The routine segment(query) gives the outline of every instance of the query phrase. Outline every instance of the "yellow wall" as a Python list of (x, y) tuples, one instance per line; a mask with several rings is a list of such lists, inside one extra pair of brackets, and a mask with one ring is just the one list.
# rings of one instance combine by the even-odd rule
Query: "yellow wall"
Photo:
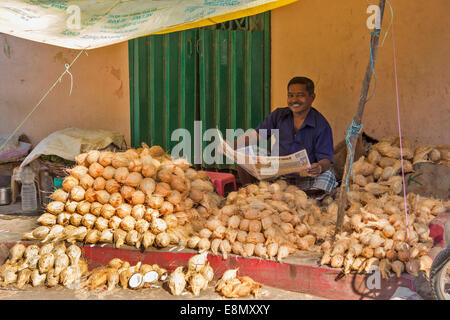
[[(128, 50), (127, 41), (120, 44), (88, 51), (88, 57), (84, 54), (80, 56), (71, 69), (73, 77), (73, 87), (71, 96), (68, 95), (70, 90), (70, 78), (67, 74), (48, 96), (24, 125), (18, 133), (25, 133), (31, 140), (34, 145), (51, 133), (67, 127), (77, 127), (87, 129), (100, 129), (117, 131), (124, 134), (128, 145), (130, 141)], [(0, 55), (0, 134), (11, 133), (21, 122), (64, 70), (64, 63), (71, 63), (78, 53), (77, 51), (31, 41), (1, 34), (0, 39), (1, 50)], [(6, 41), (10, 48), (9, 58), (4, 49)]]
[[(313, 106), (320, 110), (329, 121), (333, 129), (335, 144), (342, 140), (357, 108), (363, 77), (368, 63), (370, 32), (366, 26), (366, 9), (369, 4), (378, 4), (378, 1), (348, 0), (300, 0), (294, 4), (272, 11), (271, 25), (272, 29), (272, 90), (272, 109), (286, 105), (286, 85), (293, 76), (308, 76), (316, 83), (316, 100)], [(450, 69), (449, 65), (450, 49), (450, 22), (448, 15), (450, 8), (450, 0), (430, 0), (426, 2), (415, 0), (390, 0), (393, 4), (400, 107), (400, 115), (403, 135), (415, 142), (435, 144), (450, 143)], [(366, 105), (364, 116), (364, 131), (375, 138), (398, 134), (393, 56), (392, 28), (382, 48), (379, 49), (375, 70), (378, 80), (375, 96)], [(386, 30), (391, 18), (390, 7), (386, 6), (382, 32)]]

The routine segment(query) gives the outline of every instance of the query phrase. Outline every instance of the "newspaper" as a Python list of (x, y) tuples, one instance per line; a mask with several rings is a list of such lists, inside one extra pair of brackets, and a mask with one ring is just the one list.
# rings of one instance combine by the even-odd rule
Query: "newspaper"
[(310, 162), (306, 150), (304, 149), (292, 154), (284, 156), (272, 156), (260, 155), (267, 153), (256, 152), (252, 146), (235, 150), (223, 139), (221, 134), (219, 134), (221, 149), (220, 151), (228, 158), (241, 167), (254, 177), (260, 180), (269, 179), (288, 174), (305, 172), (306, 169), (310, 167)]

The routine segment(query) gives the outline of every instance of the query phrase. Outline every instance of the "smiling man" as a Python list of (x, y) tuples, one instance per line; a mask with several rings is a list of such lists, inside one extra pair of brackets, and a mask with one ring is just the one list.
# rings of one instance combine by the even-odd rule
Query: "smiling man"
[[(256, 129), (258, 136), (264, 139), (269, 139), (271, 136), (271, 130), (279, 129), (279, 156), (291, 154), (303, 149), (307, 151), (311, 167), (300, 176), (300, 168), (298, 174), (291, 174), (284, 177), (289, 182), (296, 185), (301, 189), (305, 191), (311, 196), (320, 198), (325, 194), (329, 194), (336, 185), (336, 179), (333, 172), (330, 169), (333, 162), (333, 140), (331, 128), (324, 116), (317, 110), (311, 106), (315, 98), (314, 85), (313, 81), (305, 77), (295, 77), (288, 82), (287, 91), (287, 101), (288, 107), (280, 108), (273, 111)], [(243, 184), (253, 183), (254, 179), (244, 170), (237, 166), (240, 179)], [(260, 130), (265, 129), (266, 134)]]

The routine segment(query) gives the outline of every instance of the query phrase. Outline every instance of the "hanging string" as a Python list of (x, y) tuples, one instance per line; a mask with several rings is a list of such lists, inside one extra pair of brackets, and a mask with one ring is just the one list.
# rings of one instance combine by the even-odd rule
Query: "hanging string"
[[(395, 77), (396, 98), (397, 110), (398, 127), (400, 147), (402, 176), (403, 188), (404, 203), (405, 213), (405, 222), (406, 226), (407, 236), (409, 251), (409, 261), (411, 261), (411, 253), (410, 234), (408, 218), (408, 212), (406, 192), (406, 188), (404, 166), (403, 156), (402, 135), (400, 115), (399, 99), (398, 80), (397, 68), (396, 57), (396, 51), (394, 31), (394, 25), (392, 25), (393, 52), (394, 75)], [(412, 267), (410, 262), (409, 267), (410, 271), (412, 271)], [(388, 1), (390, 6), (389, 0)]]
[(387, 1), (390, 7), (391, 15), (391, 20), (389, 25), (384, 35), (384, 37), (381, 43), (380, 47), (383, 47), (384, 43), (384, 41), (385, 41), (391, 27), (393, 23), (394, 15), (393, 9), (389, 1), (389, 0)]
[[(70, 76), (70, 87), (69, 96), (71, 95), (73, 84), (73, 77), (69, 70), (70, 65), (66, 63), (65, 65), (66, 71)], [(59, 81), (61, 84), (61, 78), (60, 76)]]
[(10, 140), (18, 131), (28, 119), (40, 105), (48, 95), (54, 88), (58, 83), (61, 83), (62, 77), (67, 73), (70, 75), (71, 79), (71, 86), (69, 94), (69, 97), (72, 91), (73, 78), (72, 75), (69, 70), (75, 62), (84, 51), (87, 56), (87, 51), (86, 53), (84, 48), (78, 54), (75, 58), (71, 63), (70, 65), (66, 64), (65, 65), (65, 70), (58, 78), (54, 83), (39, 101), (35, 106), (27, 115), (24, 119), (9, 136), (6, 140), (0, 147), (0, 151), (5, 147)]
[(350, 159), (349, 166), (345, 180), (345, 181), (347, 188), (347, 192), (351, 191), (350, 190), (348, 184), (349, 176), (352, 171), (354, 152), (350, 139), (351, 137), (355, 137), (357, 138), (362, 130), (363, 125), (362, 123), (358, 125), (352, 119), (352, 123), (351, 126), (347, 129), (346, 134), (345, 140), (347, 145), (347, 148), (350, 153)]
[[(374, 88), (370, 96), (366, 101), (367, 103), (374, 96), (377, 84), (377, 79), (376, 74), (374, 68), (373, 56), (372, 49), (372, 45), (373, 37), (371, 36), (370, 45), (370, 56), (372, 69), (374, 80)], [(391, 16), (391, 20), (389, 25), (384, 35), (384, 37), (379, 47), (383, 47), (384, 43), (385, 40), (393, 23), (394, 15), (393, 9), (389, 1), (388, 0), (389, 7), (390, 5)], [(377, 34), (379, 35), (382, 31), (378, 29), (370, 33), (372, 34), (370, 35)]]

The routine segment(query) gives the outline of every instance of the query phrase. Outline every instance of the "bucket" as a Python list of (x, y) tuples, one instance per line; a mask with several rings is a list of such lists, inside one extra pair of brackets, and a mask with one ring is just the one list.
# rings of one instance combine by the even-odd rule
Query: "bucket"
[(4, 188), (0, 188), (0, 205), (9, 205), (11, 202), (11, 188), (7, 187), (2, 187)]

